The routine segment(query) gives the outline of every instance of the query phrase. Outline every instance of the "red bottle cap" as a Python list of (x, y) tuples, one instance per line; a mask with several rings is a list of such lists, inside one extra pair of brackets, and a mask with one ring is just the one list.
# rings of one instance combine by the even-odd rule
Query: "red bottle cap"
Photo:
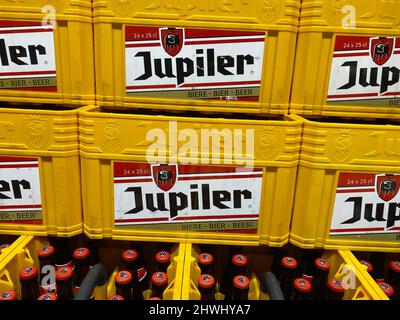
[(152, 282), (153, 284), (158, 286), (162, 286), (168, 283), (168, 277), (166, 273), (164, 272), (155, 272), (152, 276)]
[(390, 269), (398, 273), (400, 273), (400, 261), (391, 261), (390, 264)]
[(26, 280), (31, 279), (37, 276), (38, 274), (38, 269), (34, 266), (29, 266), (31, 267), (26, 267), (20, 270), (19, 274), (19, 278), (23, 280)]
[(386, 296), (391, 297), (394, 295), (394, 290), (392, 286), (384, 282), (379, 282), (378, 284), (379, 286), (386, 295)]
[(62, 281), (70, 279), (73, 275), (74, 273), (72, 268), (68, 266), (66, 266), (61, 268), (56, 271), (56, 280), (60, 280)]
[(10, 247), (11, 244), (5, 243), (7, 244), (3, 244), (0, 246), (0, 250), (5, 249), (9, 247)]
[(127, 284), (132, 281), (132, 275), (129, 271), (125, 270), (123, 270), (119, 272), (115, 275), (115, 282), (121, 285), (123, 285)]
[(330, 265), (328, 261), (325, 259), (321, 258), (317, 258), (314, 262), (315, 267), (321, 270), (322, 270), (326, 271), (330, 269)]
[(162, 264), (169, 263), (170, 261), (171, 256), (169, 252), (165, 251), (160, 251), (156, 253), (155, 257), (155, 261)]
[(47, 257), (53, 255), (55, 251), (54, 247), (50, 245), (46, 245), (41, 247), (38, 249), (38, 256), (41, 257)]
[(206, 289), (214, 287), (215, 283), (215, 280), (213, 276), (208, 274), (204, 274), (200, 276), (198, 280), (198, 286), (202, 288)]
[(297, 268), (298, 264), (296, 259), (291, 257), (286, 257), (282, 258), (281, 262), (284, 267), (288, 269), (293, 269)]
[(244, 255), (240, 254), (237, 254), (232, 257), (232, 263), (235, 265), (239, 267), (243, 267), (247, 265), (247, 257)]
[(213, 256), (211, 254), (207, 253), (200, 253), (198, 256), (198, 263), (202, 265), (209, 265), (213, 263)]
[(113, 295), (109, 297), (108, 296), (107, 300), (124, 300), (124, 298), (122, 296), (118, 295)]
[(328, 281), (328, 288), (332, 291), (338, 293), (343, 293), (345, 292), (345, 288), (342, 286), (342, 282), (336, 279), (331, 279), (329, 280)]
[(53, 293), (47, 293), (45, 294), (44, 294), (40, 296), (39, 296), (37, 300), (58, 300), (57, 297), (57, 295)]
[(12, 291), (5, 291), (0, 293), (0, 300), (15, 300), (17, 299), (16, 294), (16, 292), (11, 290)]
[(311, 292), (312, 287), (309, 281), (305, 279), (301, 278), (296, 278), (294, 282), (294, 287), (299, 291), (304, 293), (308, 293)]
[(83, 248), (79, 248), (74, 251), (73, 256), (76, 259), (85, 259), (89, 257), (90, 251), (88, 248), (82, 247)]
[(122, 258), (124, 261), (128, 261), (130, 262), (135, 261), (138, 257), (138, 252), (136, 250), (130, 249), (129, 250), (125, 250), (122, 254)]
[(151, 297), (146, 300), (163, 300), (158, 297)]
[(367, 266), (367, 272), (370, 273), (373, 271), (373, 266), (370, 262), (363, 260), (362, 261), (361, 259), (360, 264)]
[(233, 282), (234, 286), (239, 289), (248, 289), (250, 285), (250, 281), (249, 278), (243, 275), (239, 275), (234, 277)]

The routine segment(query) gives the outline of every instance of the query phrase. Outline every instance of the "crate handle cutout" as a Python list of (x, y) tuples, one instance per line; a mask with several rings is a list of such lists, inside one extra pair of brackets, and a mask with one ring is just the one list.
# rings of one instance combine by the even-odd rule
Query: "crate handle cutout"
[(8, 271), (8, 270), (5, 269), (1, 274), (0, 277), (0, 291), (14, 290), (15, 286), (12, 280)]
[(368, 293), (365, 290), (362, 286), (359, 286), (356, 290), (356, 291), (352, 299), (353, 300), (370, 300)]

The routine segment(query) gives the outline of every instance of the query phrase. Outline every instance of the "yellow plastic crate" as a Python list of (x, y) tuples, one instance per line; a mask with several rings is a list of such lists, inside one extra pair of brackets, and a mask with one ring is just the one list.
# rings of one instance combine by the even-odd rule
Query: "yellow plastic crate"
[[(140, 115), (102, 112), (98, 107), (89, 107), (80, 111), (80, 142), (85, 234), (92, 238), (111, 237), (115, 239), (154, 241), (178, 241), (188, 239), (202, 243), (240, 244), (255, 245), (262, 243), (280, 247), (288, 242), (288, 237), (302, 123), (297, 116), (282, 116), (274, 120), (243, 120), (237, 119)], [(154, 149), (153, 139), (158, 134), (162, 140), (165, 133), (169, 141), (161, 141), (158, 150)], [(188, 136), (193, 141), (199, 137), (197, 148), (185, 149)], [(215, 140), (219, 133), (225, 139)], [(237, 141), (229, 147), (230, 138)], [(200, 181), (190, 185), (185, 181)], [(215, 135), (209, 136), (212, 131)]]
[(399, 8), (397, 1), (366, 0), (332, 1), (303, 0), (302, 4), (290, 107), (292, 113), (307, 115), (344, 116), (386, 118), (400, 117), (399, 83), (398, 79), (400, 59), (399, 17), (397, 13)]
[(323, 247), (327, 249), (338, 249), (400, 252), (399, 240), (400, 236), (399, 206), (400, 198), (400, 155), (399, 150), (400, 126), (388, 124), (376, 124), (336, 122), (329, 120), (305, 120), (304, 124), (291, 229), (290, 242), (302, 248)]
[(0, 108), (0, 179), (1, 183), (0, 194), (0, 234), (9, 234), (73, 236), (82, 232), (82, 215), (79, 152), (78, 125), (77, 109), (68, 111), (54, 110), (7, 108)]
[[(388, 300), (374, 281), (370, 281), (366, 277), (366, 271), (361, 266), (357, 260), (350, 251), (342, 250), (338, 251), (325, 251), (323, 257), (329, 261), (331, 268), (329, 278), (335, 278), (342, 281), (346, 288), (345, 294), (343, 300)], [(243, 252), (248, 258), (248, 269), (251, 273), (251, 279), (249, 291), (249, 300), (269, 300), (268, 294), (260, 291), (260, 284), (259, 279), (262, 273), (269, 271), (273, 260), (273, 256), (268, 247), (260, 247), (258, 248), (244, 248)], [(185, 260), (184, 275), (182, 285), (182, 300), (200, 300), (201, 296), (197, 286), (198, 279), (201, 273), (200, 269), (197, 263), (197, 256), (200, 252), (198, 246), (187, 242)], [(220, 247), (217, 250), (216, 260), (229, 260), (226, 256), (227, 248)], [(216, 300), (223, 300), (224, 296), (218, 292), (216, 294)], [(217, 263), (217, 267), (222, 265)], [(223, 269), (219, 268), (220, 272)]]
[(139, 1), (127, 1), (95, 0), (93, 4), (96, 66), (97, 103), (101, 106), (117, 109), (128, 108), (138, 108), (176, 110), (191, 110), (211, 112), (235, 112), (285, 114), (288, 109), (300, 4), (300, 0), (270, 1), (255, 0), (249, 1), (201, 1), (195, 2), (187, 0), (178, 2), (145, 0)]
[(92, 0), (83, 0), (75, 1), (69, 0), (53, 1), (33, 0), (28, 2), (18, 1), (0, 0), (0, 31), (2, 35), (0, 42), (0, 100), (15, 103), (50, 103), (68, 105), (85, 105), (93, 103), (95, 98), (93, 37), (92, 22)]
[[(0, 254), (0, 292), (10, 290), (14, 290), (17, 294), (17, 299), (21, 299), (20, 283), (18, 274), (20, 269), (33, 265), (39, 266), (37, 252), (40, 247), (49, 244), (47, 238), (28, 236), (21, 236), (9, 248), (8, 254)], [(94, 292), (95, 300), (105, 300), (110, 296), (115, 294), (115, 289), (114, 278), (121, 262), (121, 254), (124, 249), (130, 246), (126, 243), (112, 241), (99, 246), (99, 253), (101, 262), (109, 273), (109, 280), (106, 285), (96, 287)], [(169, 279), (169, 284), (164, 293), (163, 300), (180, 300), (181, 288), (181, 283), (183, 275), (184, 259), (184, 244), (177, 244), (172, 247), (171, 258), (171, 263), (167, 271)], [(151, 243), (145, 243), (146, 252), (144, 252), (145, 256), (155, 251), (155, 244)], [(81, 243), (79, 237), (71, 240), (75, 248)], [(151, 289), (144, 292), (144, 299), (151, 295)], [(146, 265), (148, 273), (151, 273), (154, 268), (150, 268)], [(151, 261), (154, 256), (149, 256), (147, 260)]]
[[(181, 243), (172, 247), (171, 256), (171, 263), (167, 270), (168, 278), (168, 286), (165, 290), (163, 294), (163, 300), (181, 300), (181, 293), (183, 273), (185, 252), (185, 243)], [(106, 289), (107, 289), (107, 297), (109, 297), (116, 294), (115, 281), (115, 276), (119, 269), (120, 268), (116, 268), (109, 278)], [(145, 300), (152, 296), (151, 295), (151, 284), (150, 289), (142, 293)], [(97, 296), (95, 300), (98, 300)], [(150, 270), (147, 271), (150, 273)]]

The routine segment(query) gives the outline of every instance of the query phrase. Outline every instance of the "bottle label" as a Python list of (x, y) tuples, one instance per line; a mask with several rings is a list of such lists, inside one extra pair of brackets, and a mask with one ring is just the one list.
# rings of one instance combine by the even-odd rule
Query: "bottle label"
[(310, 282), (311, 283), (312, 283), (313, 277), (314, 276), (304, 274), (303, 273), (302, 278)]
[[(80, 287), (78, 286), (74, 286), (74, 295), (75, 297), (78, 293)], [(93, 290), (91, 297), (90, 296), (90, 300), (95, 300), (95, 294)]]
[(65, 267), (69, 267), (73, 269), (74, 271), (74, 264), (72, 260), (66, 264), (60, 265), (56, 264), (55, 266), (56, 268), (56, 272), (60, 269)]
[(138, 277), (140, 282), (143, 281), (147, 274), (147, 270), (143, 267), (139, 269), (138, 270)]
[(54, 284), (46, 285), (40, 285), (39, 287), (40, 295), (51, 293), (52, 293), (56, 294), (57, 292), (56, 287), (56, 283), (52, 283)]

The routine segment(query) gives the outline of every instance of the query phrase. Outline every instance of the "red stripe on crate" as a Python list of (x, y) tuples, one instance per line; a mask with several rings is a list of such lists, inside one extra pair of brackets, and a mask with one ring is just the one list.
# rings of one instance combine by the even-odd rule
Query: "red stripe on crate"
[(118, 180), (114, 180), (114, 183), (129, 183), (136, 182), (134, 183), (145, 182), (150, 182), (154, 181), (150, 178), (146, 179), (128, 179)]
[(10, 30), (0, 30), (0, 34), (7, 34), (24, 33), (34, 33), (47, 32), (51, 32), (54, 30), (50, 28), (42, 29), (26, 29), (22, 27), (20, 29)]
[(178, 180), (203, 180), (207, 179), (208, 180), (227, 179), (254, 178), (262, 178), (262, 175), (254, 174), (256, 175), (234, 175), (214, 176), (206, 176), (186, 177), (178, 177)]
[(0, 27), (15, 27), (32, 26), (41, 26), (42, 24), (41, 22), (23, 21), (4, 20), (0, 21)]
[(384, 93), (383, 96), (396, 95), (400, 95), (400, 92), (386, 92), (388, 93)]
[(379, 95), (376, 93), (366, 93), (364, 94), (358, 94), (342, 95), (332, 95), (328, 96), (328, 99), (333, 98), (350, 98), (355, 97), (353, 98), (360, 97), (374, 97)]
[(368, 56), (371, 54), (368, 52), (360, 52), (356, 53), (348, 53), (338, 54), (334, 54), (333, 57), (347, 57), (364, 56)]
[(214, 230), (211, 232), (216, 232), (229, 233), (246, 234), (257, 234), (257, 229), (235, 229), (231, 230), (227, 229), (229, 230), (224, 230), (214, 231)]
[(217, 219), (221, 220), (230, 219), (254, 218), (258, 218), (259, 216), (259, 214), (250, 214), (246, 215), (233, 215), (215, 216), (217, 215), (209, 216), (203, 216), (197, 217), (199, 216), (193, 217), (178, 217), (172, 220), (174, 221), (178, 221), (195, 220), (205, 220), (209, 219), (209, 220), (213, 219)]
[(396, 231), (400, 230), (400, 227), (394, 227), (389, 229), (390, 231), (395, 230)]
[(43, 206), (39, 205), (6, 205), (4, 206), (0, 206), (0, 209), (29, 209), (40, 208)]
[(38, 164), (24, 164), (8, 165), (4, 165), (0, 163), (0, 168), (27, 168), (38, 167)]
[(190, 45), (209, 44), (215, 44), (234, 43), (244, 43), (259, 42), (263, 42), (266, 40), (264, 39), (261, 38), (257, 39), (236, 39), (216, 40), (205, 40), (193, 41), (185, 42), (185, 45)]
[(242, 85), (260, 84), (262, 82), (257, 80), (258, 81), (246, 81), (228, 82), (220, 82), (204, 83), (188, 84), (184, 84), (181, 86), (180, 87), (199, 87), (218, 86)]
[(211, 30), (203, 29), (185, 29), (185, 35), (186, 39), (204, 38), (223, 37), (235, 37), (242, 36), (240, 37), (251, 36), (265, 36), (265, 32), (253, 32), (245, 31), (221, 30), (209, 29)]
[(127, 86), (126, 88), (127, 90), (132, 89), (151, 89), (172, 88), (176, 88), (176, 85), (171, 85), (167, 84), (169, 85), (150, 85), (132, 86)]
[(384, 228), (355, 228), (351, 229), (331, 229), (330, 232), (341, 233), (346, 232), (350, 232), (367, 231), (383, 231), (386, 229)]
[(31, 91), (51, 92), (57, 92), (57, 87), (55, 86), (53, 87), (41, 87), (23, 88), (9, 88), (7, 89), (14, 90)]
[(32, 75), (39, 75), (56, 74), (56, 70), (51, 70), (53, 71), (38, 71), (20, 72), (0, 72), (0, 76), (7, 76)]
[(40, 225), (42, 224), (42, 220), (14, 220), (12, 221), (1, 221), (2, 223), (19, 224), (25, 224), (36, 225)]
[(126, 48), (137, 47), (152, 47), (161, 46), (161, 44), (159, 43), (135, 43), (133, 44), (126, 44), (125, 46)]
[(26, 158), (20, 157), (22, 158), (14, 157), (0, 156), (0, 162), (25, 162), (30, 161), (28, 162), (34, 161), (38, 161), (38, 159), (36, 158)]
[(119, 223), (136, 222), (154, 222), (165, 221), (169, 221), (169, 220), (168, 216), (167, 218), (151, 218), (133, 219), (117, 219), (116, 218), (115, 223)]
[(361, 192), (359, 193), (366, 192), (375, 192), (375, 189), (373, 188), (367, 189), (367, 188), (365, 189), (351, 189), (341, 190), (337, 190), (337, 193), (352, 193)]

